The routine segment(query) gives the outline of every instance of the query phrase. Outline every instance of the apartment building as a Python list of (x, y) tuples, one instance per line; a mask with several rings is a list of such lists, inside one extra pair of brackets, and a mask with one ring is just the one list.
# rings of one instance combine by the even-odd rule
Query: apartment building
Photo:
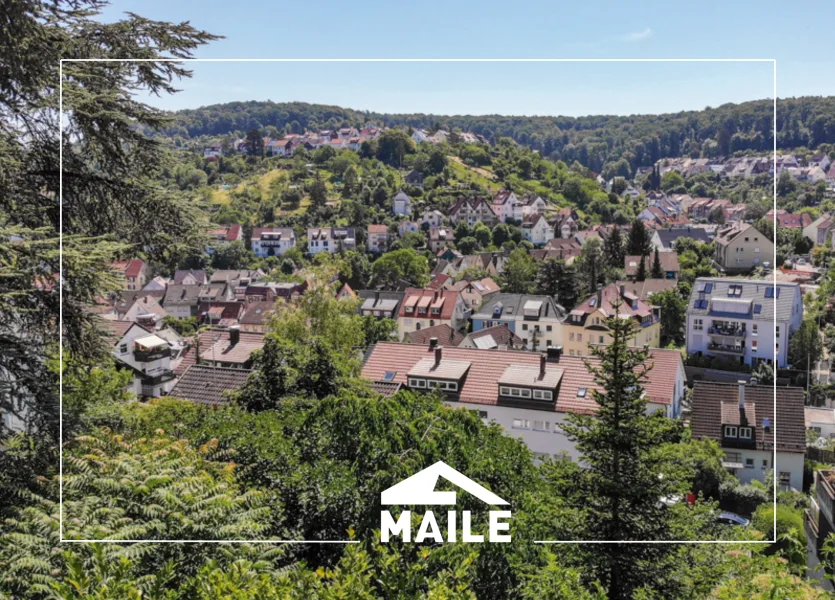
[(356, 238), (355, 229), (350, 227), (327, 227), (325, 228), (309, 228), (307, 233), (308, 239), (308, 254), (314, 255), (320, 252), (328, 252), (332, 254), (341, 251), (348, 251), (356, 249)]
[[(569, 355), (586, 356), (590, 354), (589, 345), (609, 345), (612, 340), (605, 320), (617, 316), (631, 319), (634, 324), (633, 335), (628, 342), (630, 346), (656, 348), (660, 346), (660, 311), (643, 300), (624, 284), (612, 284), (601, 289), (570, 311), (563, 325), (563, 348)], [(616, 312), (615, 305), (619, 305)]]
[(504, 326), (521, 338), (522, 348), (534, 350), (560, 346), (563, 342), (563, 323), (565, 319), (564, 309), (558, 305), (551, 296), (496, 293), (489, 297), (471, 317), (473, 333), (497, 326)]
[(787, 366), (789, 340), (801, 324), (803, 316), (803, 306), (800, 286), (795, 283), (779, 283), (775, 285), (768, 281), (725, 278), (699, 278), (694, 283), (687, 309), (686, 324), (686, 345), (688, 354), (715, 356), (756, 366), (761, 361), (781, 367)]
[(292, 228), (268, 227), (270, 228), (254, 228), (251, 239), (251, 248), (254, 254), (261, 258), (272, 256), (279, 256), (288, 250), (296, 246), (296, 238), (295, 233)]
[(458, 332), (463, 329), (468, 316), (468, 312), (459, 292), (455, 291), (412, 288), (407, 288), (399, 308), (398, 317), (398, 329), (399, 339), (403, 339), (406, 333), (445, 323)]
[[(511, 435), (522, 439), (538, 458), (567, 455), (575, 461), (580, 456), (560, 426), (570, 412), (593, 412), (598, 408), (592, 391), (599, 390), (583, 358), (568, 356), (553, 347), (547, 353), (455, 347), (444, 347), (442, 343), (430, 341), (429, 345), (378, 343), (371, 349), (362, 369), (362, 376), (382, 393), (390, 394), (400, 389), (417, 391), (438, 390), (444, 395), (446, 405), (474, 410), (486, 421), (498, 423)], [(686, 380), (681, 354), (676, 351), (653, 349), (647, 361), (653, 365), (644, 386), (647, 402), (647, 413), (662, 411), (670, 417), (678, 417)]]

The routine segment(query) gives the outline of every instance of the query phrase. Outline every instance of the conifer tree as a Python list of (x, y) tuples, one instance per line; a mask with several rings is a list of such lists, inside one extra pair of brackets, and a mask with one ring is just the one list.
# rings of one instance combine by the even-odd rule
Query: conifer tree
[(641, 256), (641, 258), (636, 276), (636, 281), (644, 281), (647, 277), (646, 256)]
[(659, 252), (658, 248), (655, 249), (653, 264), (651, 271), (651, 277), (656, 279), (663, 278), (664, 274), (661, 267)]
[[(658, 500), (683, 493), (681, 484), (664, 472), (658, 449), (666, 443), (680, 441), (681, 429), (677, 423), (659, 413), (647, 415), (647, 401), (643, 387), (647, 373), (652, 367), (648, 350), (628, 348), (628, 344), (633, 335), (634, 321), (615, 316), (606, 321), (613, 342), (607, 346), (590, 346), (592, 358), (585, 360), (597, 387), (590, 392), (598, 408), (594, 414), (569, 414), (563, 429), (581, 454), (581, 461), (586, 467), (580, 474), (577, 484), (581, 489), (583, 520), (579, 525), (577, 534), (596, 541), (650, 540), (659, 541), (674, 539), (671, 529), (672, 518), (670, 508)], [(608, 598), (616, 600), (632, 598), (634, 592), (668, 568), (676, 552), (675, 545), (657, 544), (604, 544), (582, 546), (592, 577), (599, 579), (608, 590)], [(621, 308), (618, 302), (613, 307), (616, 316)]]
[(644, 256), (649, 254), (652, 249), (652, 246), (649, 233), (640, 218), (634, 218), (629, 234), (627, 244), (627, 254), (633, 256)]

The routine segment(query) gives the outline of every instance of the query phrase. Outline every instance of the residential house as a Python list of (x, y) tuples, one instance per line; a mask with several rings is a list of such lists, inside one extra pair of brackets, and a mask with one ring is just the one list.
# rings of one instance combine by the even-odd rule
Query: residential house
[(829, 169), (832, 163), (828, 155), (824, 153), (817, 153), (809, 159), (807, 163), (810, 168), (818, 167), (825, 171)]
[[(593, 414), (598, 408), (593, 396), (593, 390), (601, 391), (585, 361), (596, 367), (597, 359), (566, 356), (554, 347), (545, 354), (508, 350), (446, 347), (439, 343), (425, 345), (386, 343), (377, 343), (371, 350), (362, 368), (362, 376), (383, 394), (390, 394), (399, 389), (418, 391), (440, 391), (449, 406), (473, 409), (486, 421), (500, 424), (507, 433), (523, 440), (537, 458), (568, 456), (575, 460), (581, 459), (578, 452), (561, 427), (569, 413)], [(675, 350), (651, 350), (647, 362), (653, 366), (644, 385), (648, 413), (661, 411), (672, 417), (678, 416), (685, 387), (686, 378), (680, 353)]]
[(515, 349), (519, 350), (527, 348), (522, 339), (511, 331), (509, 327), (502, 325), (497, 325), (492, 327), (469, 333), (457, 346), (464, 348), (473, 348), (495, 350), (511, 350)]
[(130, 369), (134, 375), (130, 388), (137, 396), (158, 397), (166, 395), (174, 386), (175, 376), (171, 366), (172, 346), (169, 341), (138, 324), (134, 323), (126, 327), (114, 323), (107, 325), (111, 332), (113, 343), (112, 354), (117, 363)]
[(407, 333), (444, 323), (458, 331), (464, 328), (468, 316), (468, 312), (459, 291), (407, 288), (398, 312), (398, 332), (401, 340)]
[(414, 169), (403, 178), (406, 184), (418, 187), (423, 188), (424, 184), (424, 175), (420, 172)]
[(770, 240), (751, 225), (744, 223), (737, 223), (719, 231), (715, 239), (715, 253), (714, 260), (725, 272), (732, 273), (749, 272), (755, 268), (772, 262), (774, 254), (774, 245)]
[(396, 215), (410, 216), (412, 208), (412, 200), (404, 191), (400, 190), (393, 198), (393, 213)]
[(421, 129), (415, 129), (412, 134), (412, 138), (415, 143), (422, 143), (430, 141), (427, 132)]
[[(765, 483), (768, 472), (773, 470), (780, 489), (803, 490), (803, 473), (806, 448), (806, 437), (804, 415), (804, 393), (802, 388), (752, 384), (741, 381), (737, 384), (702, 381), (696, 381), (693, 388), (690, 425), (693, 439), (710, 439), (717, 442), (725, 454), (722, 465), (743, 483), (749, 483), (755, 480)], [(776, 465), (774, 460), (776, 435)]]
[[(676, 252), (659, 252), (658, 255), (661, 268), (663, 274), (663, 278), (668, 279), (677, 280), (680, 272), (680, 266)], [(639, 269), (642, 257), (635, 255), (630, 255), (625, 257), (624, 262), (625, 275), (631, 279), (635, 279)], [(652, 269), (654, 264), (655, 257), (655, 253), (651, 253), (644, 258), (646, 271), (646, 278), (651, 278)]]
[(563, 338), (563, 323), (566, 311), (549, 296), (495, 293), (472, 315), (472, 330), (475, 332), (496, 326), (506, 326), (522, 340), (522, 347), (533, 350), (561, 345)]
[(576, 239), (555, 237), (544, 245), (546, 246), (539, 250), (534, 250), (529, 253), (537, 260), (544, 260), (550, 258), (556, 258), (560, 260), (566, 260), (580, 255), (583, 246)]
[[(629, 289), (625, 283), (616, 283), (602, 288), (571, 310), (563, 325), (563, 349), (570, 355), (584, 356), (590, 354), (589, 345), (609, 345), (612, 339), (605, 321), (612, 317), (629, 318), (633, 323), (633, 334), (629, 341), (630, 346), (656, 348), (660, 346), (660, 310), (641, 300), (639, 296)], [(615, 304), (620, 304), (616, 312)]]
[(172, 284), (168, 286), (168, 289), (162, 302), (162, 306), (169, 316), (176, 318), (188, 318), (196, 316), (199, 302), (200, 291), (203, 286), (196, 284), (188, 284), (184, 285)]
[(258, 333), (242, 333), (238, 327), (232, 327), (223, 329), (212, 327), (204, 330), (197, 335), (195, 343), (187, 348), (174, 370), (176, 376), (181, 377), (189, 367), (195, 364), (240, 369), (248, 369), (252, 366), (251, 353), (264, 347), (264, 334)]
[(509, 217), (511, 219), (515, 218), (516, 208), (519, 203), (519, 199), (512, 191), (506, 190), (502, 190), (493, 198), (492, 205), (492, 209), (499, 221), (505, 223)]
[(213, 143), (204, 147), (203, 154), (204, 158), (219, 158), (222, 154), (222, 149), (220, 143)]
[(554, 229), (556, 237), (567, 239), (572, 237), (579, 229), (578, 220), (579, 222), (579, 216), (573, 208), (562, 208), (549, 221)]
[(168, 315), (167, 311), (161, 306), (162, 295), (156, 296), (149, 293), (138, 292), (134, 294), (120, 295), (116, 300), (111, 311), (102, 315), (106, 319), (143, 323), (152, 329)]
[(440, 227), (444, 223), (445, 217), (443, 213), (437, 210), (431, 210), (423, 213), (421, 220), (421, 225), (428, 224), (429, 227)]
[(402, 237), (409, 233), (416, 233), (420, 231), (420, 225), (413, 221), (403, 221), (398, 224), (398, 236)]
[(541, 213), (535, 213), (524, 217), (524, 220), (521, 226), (522, 237), (537, 247), (542, 246), (554, 238), (555, 233), (553, 227), (549, 225), (545, 215)]
[(176, 270), (174, 276), (173, 283), (177, 285), (202, 285), (208, 282), (206, 271), (202, 270)]
[(500, 286), (491, 278), (487, 277), (479, 280), (471, 281), (464, 279), (456, 282), (449, 278), (449, 282), (443, 287), (460, 292), (463, 300), (467, 308), (470, 312), (475, 312), (480, 308), (485, 300), (490, 298), (494, 294), (500, 291)]
[(805, 426), (808, 436), (810, 431), (817, 435), (818, 441), (822, 438), (825, 442), (831, 439), (835, 438), (835, 410), (831, 407), (820, 407), (806, 406), (804, 410), (805, 412)]
[(766, 217), (773, 222), (776, 216), (779, 227), (791, 229), (804, 229), (812, 223), (812, 217), (807, 213), (797, 214), (789, 213), (782, 209), (775, 210), (773, 209), (766, 212)]
[(404, 296), (406, 292), (371, 290), (360, 290), (357, 294), (361, 302), (358, 308), (359, 315), (368, 316), (374, 316), (380, 318), (384, 318), (397, 319)]
[(221, 328), (226, 328), (238, 325), (240, 319), (246, 307), (244, 303), (236, 301), (216, 301), (212, 302), (201, 302), (198, 306), (197, 316), (198, 322), (202, 325), (209, 325)]
[(336, 294), (336, 300), (355, 300), (359, 297), (357, 295), (348, 283), (345, 283)]
[(260, 258), (265, 258), (271, 256), (280, 256), (288, 250), (296, 247), (296, 237), (293, 228), (273, 227), (266, 228), (254, 228), (251, 239), (251, 248), (253, 253)]
[(170, 392), (169, 396), (209, 406), (220, 406), (229, 402), (229, 394), (244, 385), (252, 371), (244, 369), (215, 367), (207, 365), (201, 365), (193, 364), (184, 372)]
[(464, 335), (453, 329), (446, 323), (406, 333), (403, 339), (403, 343), (421, 345), (438, 344), (449, 347), (454, 347), (459, 346), (464, 339)]
[(433, 274), (444, 273), (454, 277), (470, 269), (475, 269), (487, 272), (492, 278), (502, 274), (507, 257), (503, 252), (483, 252), (475, 255), (455, 256), (444, 262), (439, 260), (432, 272)]
[(432, 252), (436, 253), (445, 249), (452, 245), (455, 241), (454, 232), (451, 227), (442, 226), (440, 227), (430, 227), (429, 232), (429, 247)]
[(671, 290), (675, 290), (678, 284), (677, 280), (673, 279), (650, 279), (642, 281), (631, 281), (625, 284), (627, 289), (632, 291), (634, 295), (647, 304), (653, 305), (652, 296), (657, 293)]
[(243, 241), (243, 232), (240, 224), (229, 224), (207, 231), (207, 236), (211, 239), (205, 251), (211, 255), (215, 253), (217, 249), (228, 245), (233, 242)]
[(459, 197), (451, 208), (449, 213), (450, 221), (454, 224), (465, 222), (471, 227), (480, 221), (489, 227), (491, 227), (496, 224), (498, 219), (491, 206), (486, 199), (479, 197), (465, 198), (467, 197)]
[(797, 283), (779, 283), (775, 286), (772, 282), (733, 278), (699, 278), (694, 283), (687, 309), (686, 338), (687, 354), (715, 356), (755, 366), (761, 361), (784, 368), (788, 363), (788, 350), (790, 338), (799, 327), (803, 318), (803, 305), (800, 287)]
[(245, 311), (240, 318), (239, 321), (242, 332), (253, 333), (265, 333), (265, 326), (268, 322), (271, 315), (275, 313), (276, 309), (276, 305), (275, 301), (258, 301), (246, 305)]
[(388, 227), (384, 224), (371, 224), (368, 226), (367, 237), (367, 247), (369, 252), (376, 253), (381, 253), (387, 251), (390, 242), (389, 238)]
[(824, 214), (807, 226), (803, 228), (803, 232), (804, 236), (812, 241), (815, 246), (825, 244), (828, 238), (835, 230), (835, 219), (830, 215)]
[(320, 252), (328, 252), (332, 254), (341, 251), (348, 251), (356, 249), (356, 240), (355, 229), (351, 227), (327, 227), (325, 228), (309, 228), (307, 233), (308, 237), (308, 254), (314, 255)]
[(515, 219), (520, 221), (528, 216), (538, 214), (543, 214), (546, 212), (547, 204), (543, 198), (536, 194), (527, 194), (519, 199), (514, 216)]
[(146, 285), (148, 277), (148, 267), (144, 260), (136, 258), (126, 261), (116, 261), (111, 263), (111, 267), (123, 280), (123, 288), (129, 291), (136, 291), (140, 290)]
[(223, 302), (231, 302), (236, 300), (234, 283), (227, 281), (222, 281), (220, 282), (211, 282), (205, 285), (201, 286), (198, 297), (200, 303)]
[(653, 231), (651, 237), (651, 242), (653, 246), (661, 251), (670, 251), (674, 250), (676, 241), (680, 238), (690, 238), (698, 242), (707, 243), (711, 243), (711, 238), (707, 230), (701, 227), (682, 227), (676, 228), (658, 229)]

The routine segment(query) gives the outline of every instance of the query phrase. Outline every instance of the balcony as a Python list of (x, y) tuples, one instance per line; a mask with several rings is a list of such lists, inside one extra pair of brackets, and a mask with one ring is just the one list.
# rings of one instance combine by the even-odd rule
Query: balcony
[(174, 371), (168, 370), (164, 370), (152, 375), (146, 375), (142, 377), (142, 385), (145, 386), (154, 387), (175, 379)]
[(724, 327), (715, 325), (708, 328), (708, 334), (715, 336), (738, 339), (744, 339), (748, 333), (744, 327)]
[(167, 358), (171, 356), (171, 350), (169, 346), (164, 346), (160, 347), (156, 347), (148, 349), (142, 349), (136, 348), (134, 351), (134, 358), (137, 362), (146, 363), (161, 359)]
[(741, 345), (733, 345), (714, 343), (707, 344), (707, 350), (711, 352), (723, 354), (728, 354), (738, 356), (742, 356), (745, 352), (745, 347)]

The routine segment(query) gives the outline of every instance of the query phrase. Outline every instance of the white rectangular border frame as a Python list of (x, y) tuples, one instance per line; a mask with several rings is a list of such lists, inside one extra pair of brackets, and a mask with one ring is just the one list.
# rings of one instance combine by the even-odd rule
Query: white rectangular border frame
[[(261, 58), (247, 59), (243, 58), (145, 59), (111, 59), (61, 59), (59, 66), (59, 289), (59, 391), (59, 543), (257, 543), (280, 544), (358, 544), (359, 540), (158, 540), (64, 539), (63, 534), (63, 282), (63, 128), (63, 63), (68, 62), (260, 62), (340, 62), (344, 63), (379, 62), (431, 63), (442, 62), (471, 63), (544, 63), (576, 62), (583, 63), (601, 62), (606, 63), (746, 63), (773, 63), (773, 209), (777, 211), (777, 59), (755, 58)], [(534, 540), (537, 544), (776, 544), (776, 528), (777, 483), (779, 478), (775, 474), (773, 487), (774, 521), (773, 528), (775, 539), (758, 541), (694, 540), (609, 541), (595, 540)], [(774, 437), (772, 461), (772, 471), (777, 468), (777, 390), (775, 377), (773, 392), (773, 409)], [(776, 287), (776, 240), (777, 218), (774, 223), (773, 283)], [(774, 327), (776, 328), (776, 293), (774, 301)], [(776, 369), (776, 349), (774, 356)]]

